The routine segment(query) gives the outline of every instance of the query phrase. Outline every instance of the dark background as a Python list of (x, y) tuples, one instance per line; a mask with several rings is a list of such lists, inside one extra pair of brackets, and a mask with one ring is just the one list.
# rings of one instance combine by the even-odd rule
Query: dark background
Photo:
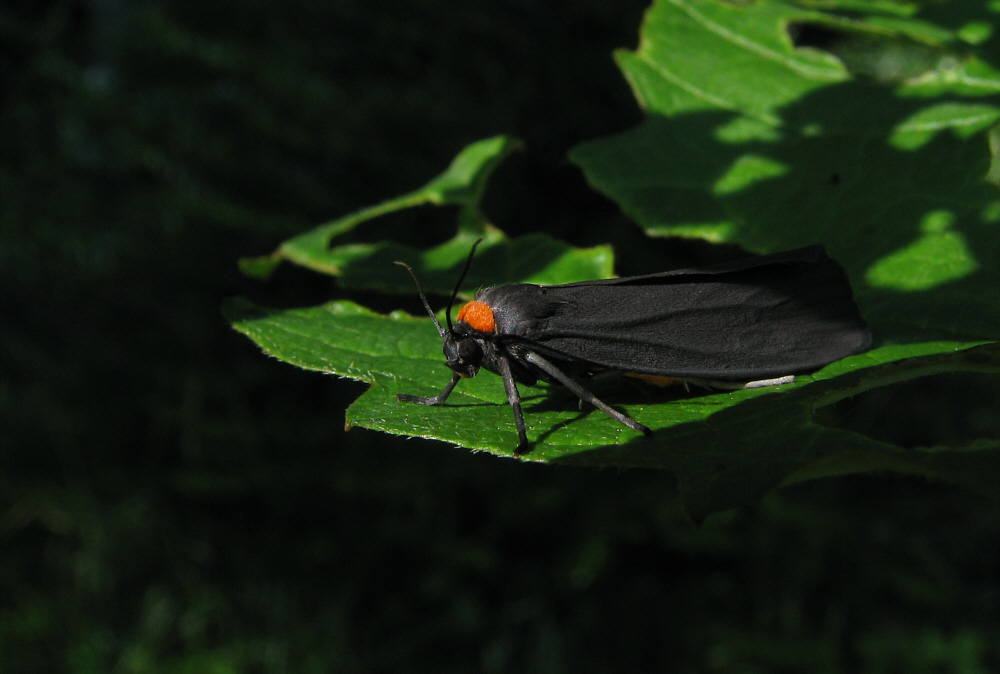
[[(301, 371), (267, 358), (224, 323), (218, 306), (237, 293), (277, 306), (305, 306), (345, 295), (332, 280), (285, 265), (267, 285), (240, 276), (236, 259), (268, 252), (287, 236), (426, 183), (468, 142), (503, 132), (525, 139), (525, 150), (506, 162), (492, 181), (485, 208), (496, 225), (512, 234), (543, 230), (580, 246), (614, 240), (622, 273), (639, 272), (648, 261), (711, 255), (695, 244), (645, 243), (610, 203), (589, 190), (564, 153), (577, 142), (626, 128), (641, 119), (610, 51), (636, 45), (644, 2), (518, 2), (189, 2), (177, 1), (15, 2), (0, 7), (0, 356), (0, 486), (0, 671), (197, 672), (455, 671), (986, 672), (1000, 668), (1000, 519), (994, 506), (950, 487), (884, 475), (816, 482), (773, 494), (754, 507), (714, 516), (697, 529), (680, 512), (672, 476), (658, 472), (555, 469), (364, 431), (343, 432), (343, 411), (363, 385)], [(429, 210), (386, 220), (359, 237), (400, 238), (419, 245), (447, 239), (454, 225), (445, 212)], [(419, 308), (413, 298), (352, 295), (377, 309)], [(909, 423), (870, 413), (883, 435)], [(948, 409), (928, 412), (947, 426)]]

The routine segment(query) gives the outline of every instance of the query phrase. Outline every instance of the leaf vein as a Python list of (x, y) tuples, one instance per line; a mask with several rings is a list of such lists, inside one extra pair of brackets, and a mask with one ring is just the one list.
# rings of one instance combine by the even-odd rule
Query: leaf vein
[(811, 67), (788, 55), (783, 54), (734, 32), (710, 19), (689, 4), (679, 0), (668, 0), (674, 5), (707, 30), (729, 42), (743, 48), (764, 58), (781, 64), (793, 71), (808, 78), (826, 81), (830, 79), (828, 70)]
[(781, 122), (778, 118), (755, 111), (742, 109), (738, 104), (731, 100), (720, 97), (698, 87), (669, 70), (665, 68), (659, 63), (655, 61), (646, 53), (641, 53), (640, 57), (651, 69), (675, 85), (696, 97), (715, 106), (725, 109), (736, 111), (768, 124), (775, 125)]

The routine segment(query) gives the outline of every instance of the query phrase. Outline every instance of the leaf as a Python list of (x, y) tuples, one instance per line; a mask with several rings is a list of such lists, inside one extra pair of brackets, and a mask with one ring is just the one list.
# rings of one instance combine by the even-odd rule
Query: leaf
[[(648, 439), (594, 410), (579, 410), (574, 397), (560, 389), (522, 387), (529, 440), (538, 444), (524, 459), (555, 464), (664, 468), (676, 472), (689, 512), (696, 518), (744, 503), (781, 484), (819, 477), (875, 470), (893, 470), (955, 481), (976, 488), (995, 478), (1000, 440), (985, 438), (966, 448), (906, 449), (817, 422), (817, 410), (870, 388), (944, 372), (970, 371), (1000, 374), (1000, 346), (993, 344), (964, 349), (952, 342), (934, 343), (888, 346), (840, 361), (809, 377), (801, 377), (792, 385), (723, 393), (701, 392), (691, 396), (679, 387), (665, 390), (638, 384), (618, 384), (609, 400), (655, 431)], [(368, 382), (372, 386), (347, 411), (346, 424), (410, 436), (431, 438), (511, 457), (518, 438), (501, 380), (488, 373), (462, 382), (445, 405), (432, 407), (398, 402), (395, 393), (436, 394), (451, 375), (443, 363), (440, 339), (430, 321), (398, 313), (385, 317), (343, 300), (307, 309), (271, 310), (238, 299), (225, 308), (234, 327), (258, 343), (267, 353), (300, 367)]]
[[(613, 257), (609, 247), (601, 246), (589, 249), (574, 248), (542, 235), (532, 235), (510, 240), (499, 230), (489, 225), (479, 206), (489, 177), (502, 160), (521, 144), (504, 135), (475, 142), (464, 149), (444, 172), (417, 190), (343, 217), (285, 241), (271, 255), (240, 260), (241, 270), (249, 276), (266, 279), (283, 259), (310, 269), (339, 277), (341, 287), (370, 289), (406, 294), (414, 294), (413, 280), (405, 270), (393, 264), (397, 260), (407, 262), (416, 272), (427, 292), (449, 295), (474, 243), (482, 237), (483, 243), (478, 250), (477, 261), (466, 280), (466, 287), (473, 288), (496, 283), (498, 279), (539, 283), (557, 283), (611, 276)], [(424, 205), (459, 206), (457, 234), (449, 241), (423, 252), (391, 242), (353, 244), (330, 247), (335, 239), (381, 216)]]
[[(652, 236), (680, 235), (738, 244), (755, 252), (773, 252), (821, 241), (848, 268), (863, 310), (881, 338), (947, 337), (994, 340), (1000, 338), (1000, 303), (983, 289), (1000, 287), (1000, 209), (990, 144), (990, 130), (1000, 119), (1000, 74), (962, 40), (963, 29), (954, 32), (912, 15), (913, 5), (838, 3), (855, 10), (851, 15), (802, 9), (778, 2), (728, 3), (711, 0), (658, 0), (645, 18), (639, 50), (618, 52), (617, 60), (648, 117), (637, 129), (579, 145), (570, 154), (593, 186), (612, 198)], [(885, 75), (858, 76), (830, 51), (793, 44), (789, 28), (819, 30), (833, 45), (865, 45), (866, 70)], [(911, 77), (895, 81), (886, 64), (890, 58), (925, 65)], [(983, 5), (967, 6), (966, 26), (995, 24), (995, 16)]]
[[(474, 143), (463, 150), (453, 161), (447, 170), (417, 190), (343, 217), (285, 241), (269, 256), (241, 260), (241, 269), (251, 276), (266, 278), (283, 259), (323, 273), (341, 275), (353, 265), (363, 265), (372, 254), (387, 249), (386, 244), (359, 245), (330, 249), (331, 241), (336, 237), (351, 231), (363, 223), (393, 212), (428, 204), (460, 206), (464, 211), (460, 220), (466, 239), (474, 240), (487, 234), (485, 221), (477, 210), (487, 179), (499, 162), (520, 144), (516, 141), (502, 135)], [(443, 251), (438, 251), (438, 255), (448, 255)]]

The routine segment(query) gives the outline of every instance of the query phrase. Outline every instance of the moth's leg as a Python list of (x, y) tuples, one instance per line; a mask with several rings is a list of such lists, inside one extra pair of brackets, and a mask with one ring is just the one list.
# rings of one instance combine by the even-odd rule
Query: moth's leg
[(513, 408), (519, 440), (519, 444), (515, 449), (515, 455), (522, 455), (529, 450), (520, 396), (507, 358), (503, 355), (498, 355), (497, 359), (498, 369), (503, 380), (509, 404)]
[(599, 399), (591, 392), (566, 374), (548, 360), (534, 352), (528, 352), (525, 357), (527, 361), (544, 371), (565, 386), (583, 401), (592, 405), (628, 427), (647, 435), (652, 434), (649, 428), (617, 411)]
[(407, 394), (396, 393), (397, 400), (401, 401), (412, 402), (427, 405), (436, 405), (445, 402), (457, 384), (461, 377), (457, 372), (453, 372), (451, 379), (438, 396), (434, 397), (423, 397)]
[[(620, 377), (621, 377), (621, 373), (613, 370), (599, 370), (587, 378), (587, 382), (591, 384)], [(583, 410), (585, 401), (582, 398), (578, 400), (578, 409), (582, 411)]]

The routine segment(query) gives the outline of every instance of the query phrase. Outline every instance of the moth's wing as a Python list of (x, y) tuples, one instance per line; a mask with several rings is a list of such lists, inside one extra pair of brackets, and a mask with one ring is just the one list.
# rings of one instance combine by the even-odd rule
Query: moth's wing
[(569, 288), (578, 286), (655, 284), (676, 276), (695, 276), (731, 274), (755, 268), (775, 265), (820, 263), (824, 261), (830, 261), (839, 268), (840, 267), (827, 256), (823, 245), (814, 245), (777, 253), (745, 258), (694, 268), (685, 268), (645, 275), (598, 280), (591, 280), (559, 285), (543, 286), (547, 288)]
[(810, 371), (869, 347), (871, 336), (855, 305), (848, 279), (838, 264), (824, 254), (820, 246), (711, 267), (676, 271), (645, 276), (552, 286), (510, 285), (490, 289), (488, 301), (504, 316), (498, 323), (512, 339), (557, 359), (583, 361), (597, 367), (647, 374), (740, 381), (747, 381)]

